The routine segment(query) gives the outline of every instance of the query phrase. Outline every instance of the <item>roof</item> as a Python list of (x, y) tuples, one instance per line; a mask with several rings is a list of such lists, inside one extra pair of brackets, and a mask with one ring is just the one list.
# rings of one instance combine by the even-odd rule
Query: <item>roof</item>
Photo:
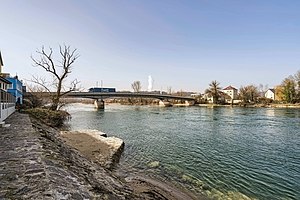
[(237, 89), (230, 85), (230, 86), (227, 87), (222, 90), (237, 90)]
[(1, 50), (0, 52), (0, 66), (3, 66), (3, 62), (1, 54)]
[(273, 92), (275, 95), (275, 89), (267, 89)]
[(5, 83), (10, 84), (12, 83), (8, 80), (0, 76), (0, 81), (4, 82)]

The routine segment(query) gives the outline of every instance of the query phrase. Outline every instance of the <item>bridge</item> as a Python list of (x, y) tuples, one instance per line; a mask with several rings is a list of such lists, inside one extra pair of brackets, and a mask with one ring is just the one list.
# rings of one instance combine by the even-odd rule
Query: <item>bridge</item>
[[(147, 93), (141, 92), (142, 93), (132, 92), (72, 92), (65, 95), (64, 98), (86, 98), (95, 99), (95, 104), (96, 108), (103, 109), (105, 107), (103, 99), (112, 97), (137, 98), (145, 98), (158, 99), (160, 100), (159, 105), (162, 106), (171, 106), (170, 102), (167, 100), (180, 100), (185, 101), (185, 105), (193, 105), (195, 102), (195, 98), (191, 97), (178, 96), (162, 94)], [(29, 93), (24, 93), (24, 98), (28, 97), (32, 95), (36, 95), (40, 97), (46, 98), (54, 95), (56, 93), (52, 92), (51, 93), (45, 92), (33, 92)]]
[(191, 104), (195, 104), (195, 98), (191, 97), (177, 96), (160, 94), (146, 93), (135, 93), (125, 92), (127, 93), (121, 92), (106, 92), (108, 93), (102, 92), (73, 92), (67, 94), (66, 97), (88, 98), (95, 99), (95, 105), (97, 108), (104, 109), (104, 103), (103, 99), (106, 98), (113, 97), (117, 97), (138, 98), (151, 98), (158, 99), (160, 100), (159, 105), (164, 106), (170, 106), (170, 102), (167, 101), (171, 99), (178, 100), (182, 100), (186, 102), (186, 104), (190, 104), (187, 102), (191, 102)]
[(112, 97), (119, 97), (138, 98), (153, 98), (162, 100), (167, 99), (172, 99), (188, 101), (193, 101), (196, 99), (192, 97), (177, 96), (160, 94), (146, 93), (135, 93), (125, 92), (127, 93), (119, 92), (110, 92), (106, 93), (100, 92), (73, 92), (67, 94), (66, 97), (73, 97), (88, 98), (97, 99), (107, 97), (105, 98)]

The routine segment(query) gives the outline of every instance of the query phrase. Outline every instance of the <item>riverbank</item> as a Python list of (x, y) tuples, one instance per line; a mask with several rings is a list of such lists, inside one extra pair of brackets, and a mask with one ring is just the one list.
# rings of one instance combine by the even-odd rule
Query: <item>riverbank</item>
[(161, 182), (141, 177), (131, 177), (124, 180), (115, 175), (84, 156), (78, 151), (68, 145), (60, 138), (58, 130), (51, 128), (34, 119), (30, 120), (27, 114), (15, 113), (5, 121), (11, 126), (0, 129), (1, 140), (0, 147), (0, 158), (1, 162), (0, 169), (1, 174), (0, 195), (0, 199), (206, 199), (203, 197), (196, 197), (191, 194), (185, 193), (174, 187)]
[(300, 104), (246, 104), (240, 105), (236, 104), (232, 105), (228, 104), (223, 105), (219, 104), (196, 104), (196, 106), (203, 107), (241, 107), (258, 108), (300, 108)]

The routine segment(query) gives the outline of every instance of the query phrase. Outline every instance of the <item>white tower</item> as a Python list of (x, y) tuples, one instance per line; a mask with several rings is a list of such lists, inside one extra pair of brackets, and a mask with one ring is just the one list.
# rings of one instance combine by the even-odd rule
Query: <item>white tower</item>
[(151, 92), (153, 88), (153, 80), (150, 74), (148, 77), (148, 92)]

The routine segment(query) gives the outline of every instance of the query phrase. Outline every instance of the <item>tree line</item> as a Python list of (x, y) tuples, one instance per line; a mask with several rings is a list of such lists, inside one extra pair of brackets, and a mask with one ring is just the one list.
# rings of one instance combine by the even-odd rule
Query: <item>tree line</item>
[[(300, 69), (298, 72), (293, 75), (291, 75), (283, 80), (280, 85), (279, 85), (274, 88), (275, 94), (277, 101), (279, 101), (287, 103), (300, 103)], [(241, 86), (239, 89), (238, 99), (245, 103), (249, 103), (251, 102), (256, 103), (260, 102), (267, 101), (267, 99), (263, 97), (264, 93), (268, 90), (267, 86), (264, 90), (262, 84), (258, 87), (252, 84), (245, 86)], [(221, 89), (220, 84), (218, 81), (214, 80), (209, 84), (209, 88), (205, 90), (205, 93), (211, 95), (213, 98), (213, 103), (221, 103), (217, 100), (223, 95), (224, 95)]]
[(300, 69), (298, 72), (293, 75), (291, 75), (283, 80), (280, 88), (278, 88), (279, 91), (277, 92), (282, 94), (284, 99), (287, 103), (300, 103)]

